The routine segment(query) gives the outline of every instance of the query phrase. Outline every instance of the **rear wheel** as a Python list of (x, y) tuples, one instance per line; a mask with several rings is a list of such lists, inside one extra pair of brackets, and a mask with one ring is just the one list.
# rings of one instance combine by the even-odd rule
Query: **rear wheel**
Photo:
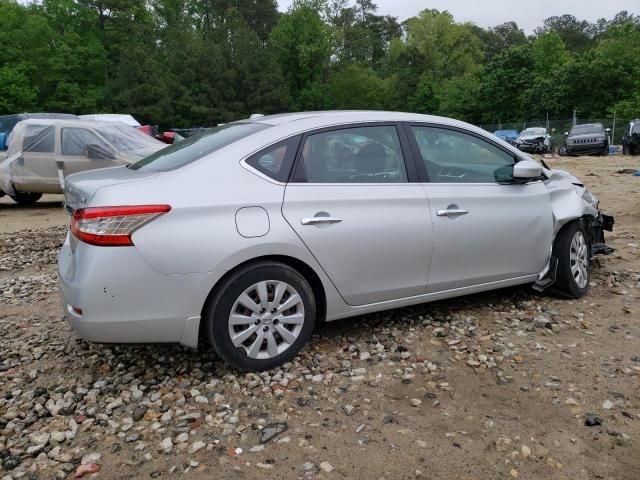
[(572, 222), (564, 227), (557, 235), (553, 247), (553, 255), (558, 261), (556, 276), (556, 280), (552, 288), (553, 292), (562, 296), (570, 298), (580, 298), (588, 291), (590, 276), (590, 248), (585, 230), (579, 222)]
[(203, 317), (207, 338), (219, 356), (234, 367), (244, 371), (261, 371), (276, 367), (292, 359), (308, 341), (313, 331), (316, 313), (315, 297), (310, 285), (300, 273), (287, 265), (277, 262), (260, 262), (236, 272), (219, 287), (207, 303)]
[(30, 205), (35, 203), (42, 197), (42, 193), (15, 192), (17, 193), (9, 195), (15, 202), (21, 205)]

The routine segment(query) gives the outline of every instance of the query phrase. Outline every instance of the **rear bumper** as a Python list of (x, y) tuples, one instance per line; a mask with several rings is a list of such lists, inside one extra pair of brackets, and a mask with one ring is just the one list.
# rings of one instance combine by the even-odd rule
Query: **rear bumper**
[(160, 274), (152, 270), (144, 260), (135, 247), (98, 247), (85, 244), (68, 235), (58, 257), (58, 277), (65, 317), (75, 331), (85, 340), (101, 343), (179, 343), (191, 347), (197, 347), (200, 316), (204, 302), (215, 281), (212, 275), (200, 273), (173, 275)]

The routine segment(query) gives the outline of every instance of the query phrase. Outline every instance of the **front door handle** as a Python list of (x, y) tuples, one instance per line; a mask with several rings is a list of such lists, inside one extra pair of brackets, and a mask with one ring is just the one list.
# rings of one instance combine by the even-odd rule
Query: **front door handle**
[(442, 210), (437, 210), (437, 216), (442, 216), (453, 217), (467, 214), (469, 212), (468, 210), (460, 209), (444, 209)]
[(301, 221), (302, 225), (331, 224), (338, 223), (343, 220), (340, 218), (325, 216), (315, 216), (317, 217), (306, 218), (302, 218)]

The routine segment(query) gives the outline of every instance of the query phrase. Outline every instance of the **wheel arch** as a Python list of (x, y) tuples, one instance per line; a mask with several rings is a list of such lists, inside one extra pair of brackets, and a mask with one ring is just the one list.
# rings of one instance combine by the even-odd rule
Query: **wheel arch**
[(200, 344), (205, 339), (204, 328), (205, 323), (202, 320), (209, 303), (229, 277), (233, 275), (237, 272), (259, 262), (269, 261), (278, 262), (288, 266), (299, 272), (310, 284), (316, 301), (316, 321), (325, 321), (327, 310), (327, 305), (326, 292), (323, 284), (319, 276), (314, 269), (305, 262), (297, 258), (286, 255), (273, 254), (260, 256), (244, 261), (227, 271), (212, 287), (202, 307), (198, 335)]

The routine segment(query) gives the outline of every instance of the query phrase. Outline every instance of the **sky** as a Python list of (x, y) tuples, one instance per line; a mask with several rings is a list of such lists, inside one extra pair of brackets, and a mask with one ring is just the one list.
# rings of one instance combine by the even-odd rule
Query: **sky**
[[(422, 10), (428, 8), (434, 8), (440, 10), (448, 10), (458, 22), (465, 21), (470, 21), (482, 27), (492, 27), (508, 21), (515, 21), (528, 34), (532, 34), (535, 28), (542, 25), (543, 20), (551, 16), (557, 16), (567, 13), (571, 14), (581, 20), (594, 21), (601, 18), (611, 19), (618, 11), (625, 10), (636, 15), (640, 14), (640, 0), (458, 0), (373, 0), (378, 6), (378, 13), (398, 17), (400, 21), (415, 15)], [(280, 10), (285, 11), (291, 4), (293, 0), (278, 0)]]

